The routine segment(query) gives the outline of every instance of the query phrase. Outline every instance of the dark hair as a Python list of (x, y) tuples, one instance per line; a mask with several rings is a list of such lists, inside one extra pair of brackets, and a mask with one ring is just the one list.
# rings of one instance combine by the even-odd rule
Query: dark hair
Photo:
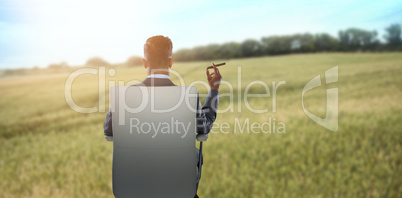
[(159, 36), (154, 36), (147, 39), (146, 43), (144, 45), (144, 56), (147, 61), (147, 64), (152, 68), (164, 68), (168, 66), (169, 62), (172, 57), (172, 50), (173, 46), (171, 41), (170, 38), (162, 36), (163, 35), (157, 35)]

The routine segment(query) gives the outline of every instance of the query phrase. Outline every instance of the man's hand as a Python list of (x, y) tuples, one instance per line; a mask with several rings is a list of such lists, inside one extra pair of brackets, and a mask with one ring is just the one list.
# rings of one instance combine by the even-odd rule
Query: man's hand
[(214, 71), (212, 74), (210, 74), (208, 68), (206, 71), (208, 82), (211, 88), (217, 91), (218, 91), (222, 78), (222, 77), (219, 71), (213, 62), (212, 64)]

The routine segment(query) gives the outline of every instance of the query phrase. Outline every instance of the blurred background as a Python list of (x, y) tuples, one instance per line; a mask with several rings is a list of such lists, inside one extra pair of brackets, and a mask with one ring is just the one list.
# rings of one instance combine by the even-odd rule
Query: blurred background
[[(182, 75), (187, 86), (198, 79), (206, 82), (205, 67), (212, 63), (226, 62), (226, 66), (220, 68), (224, 81), (233, 86), (221, 85), (220, 110), (234, 106), (233, 111), (219, 112), (216, 123), (229, 123), (230, 128), (218, 133), (212, 133), (205, 145), (205, 158), (199, 192), (200, 197), (399, 197), (402, 192), (401, 130), (402, 124), (402, 107), (400, 100), (402, 93), (402, 40), (401, 36), (402, 14), (402, 1), (238, 1), (94, 1), (48, 1), (44, 0), (8, 1), (0, 0), (0, 179), (1, 197), (112, 197), (112, 143), (105, 141), (103, 133), (104, 109), (109, 109), (109, 87), (122, 82), (129, 85), (147, 78), (142, 65), (143, 46), (147, 38), (156, 35), (168, 36), (173, 41), (174, 61), (173, 69)], [(336, 87), (339, 91), (339, 130), (332, 132), (317, 124), (304, 114), (302, 106), (302, 91), (307, 82), (319, 74), (323, 78), (324, 72), (335, 66), (339, 67), (338, 83), (315, 88), (304, 96), (304, 105), (311, 112), (323, 118), (326, 114), (326, 89)], [(248, 110), (242, 99), (247, 85), (253, 81), (263, 81), (272, 89), (272, 82), (287, 81), (277, 90), (276, 111), (273, 111), (273, 98), (249, 98), (249, 104), (256, 109), (269, 108), (268, 112), (256, 114)], [(237, 124), (268, 122), (270, 117), (286, 125), (286, 133), (249, 133), (236, 130)], [(81, 107), (97, 107), (97, 113), (77, 113), (66, 102), (66, 82), (70, 74), (82, 68), (96, 69), (97, 75), (83, 74), (74, 80), (70, 91), (74, 102)], [(267, 91), (263, 86), (256, 85), (248, 89), (248, 93), (263, 94)], [(209, 90), (201, 85), (196, 85), (201, 95)], [(106, 79), (106, 89), (101, 89), (98, 80)], [(101, 67), (106, 69), (106, 76), (101, 76)], [(171, 78), (177, 85), (181, 81), (176, 77)], [(241, 71), (241, 81), (239, 82), (239, 67)]]

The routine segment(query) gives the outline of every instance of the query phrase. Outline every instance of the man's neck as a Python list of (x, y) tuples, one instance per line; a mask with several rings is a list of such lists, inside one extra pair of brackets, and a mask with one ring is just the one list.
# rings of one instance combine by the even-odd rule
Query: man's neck
[(147, 78), (157, 78), (170, 79), (169, 75), (163, 74), (152, 74), (147, 76), (149, 77)]
[(160, 75), (158, 74), (160, 74), (169, 76), (170, 74), (170, 68), (164, 69), (155, 69), (147, 68), (147, 74), (148, 76), (156, 74)]

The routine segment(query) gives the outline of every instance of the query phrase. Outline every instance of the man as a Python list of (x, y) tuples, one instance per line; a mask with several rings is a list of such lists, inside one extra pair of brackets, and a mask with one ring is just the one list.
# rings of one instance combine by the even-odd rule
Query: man
[[(160, 36), (155, 36), (148, 38), (144, 46), (144, 56), (143, 63), (147, 73), (148, 77), (141, 83), (132, 86), (175, 86), (175, 84), (171, 81), (169, 76), (171, 68), (173, 64), (172, 51), (173, 46), (171, 41), (168, 37)], [(219, 95), (218, 91), (222, 77), (218, 69), (217, 69), (213, 63), (214, 73), (209, 73), (208, 68), (206, 71), (208, 82), (211, 88), (204, 104), (201, 109), (201, 104), (198, 97), (196, 119), (197, 117), (197, 133), (202, 134), (207, 134), (211, 129), (216, 118), (216, 113), (218, 105)], [(107, 113), (104, 125), (104, 134), (107, 136), (113, 136), (112, 125), (112, 114), (110, 109)], [(197, 149), (197, 155), (199, 155), (199, 151)]]

